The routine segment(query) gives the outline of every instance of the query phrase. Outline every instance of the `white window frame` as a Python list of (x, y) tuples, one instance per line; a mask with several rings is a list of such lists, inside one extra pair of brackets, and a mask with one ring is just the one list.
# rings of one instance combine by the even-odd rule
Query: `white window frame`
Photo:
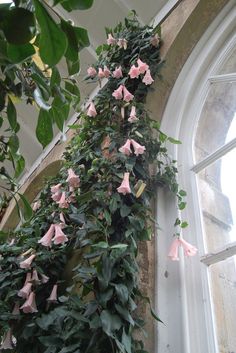
[[(156, 301), (157, 311), (164, 324), (157, 324), (155, 352), (160, 353), (218, 353), (216, 343), (207, 275), (205, 268), (207, 261), (203, 264), (200, 260), (204, 253), (202, 237), (201, 216), (198, 200), (195, 170), (191, 170), (194, 166), (193, 153), (193, 138), (195, 134), (196, 125), (209, 89), (211, 81), (219, 79), (215, 73), (236, 44), (236, 8), (235, 1), (230, 1), (209, 27), (194, 49), (183, 68), (170, 95), (163, 117), (161, 127), (164, 132), (182, 141), (182, 146), (169, 146), (169, 151), (178, 162), (179, 168), (179, 183), (187, 192), (187, 207), (183, 214), (183, 219), (187, 219), (190, 225), (183, 233), (184, 238), (191, 243), (198, 246), (200, 252), (197, 256), (185, 259), (182, 255), (179, 262), (173, 262), (167, 258), (168, 251), (174, 229), (172, 225), (178, 215), (172, 195), (168, 195), (162, 190), (158, 192), (157, 217), (162, 229), (158, 234), (156, 245)], [(227, 75), (224, 75), (224, 80), (227, 80)]]

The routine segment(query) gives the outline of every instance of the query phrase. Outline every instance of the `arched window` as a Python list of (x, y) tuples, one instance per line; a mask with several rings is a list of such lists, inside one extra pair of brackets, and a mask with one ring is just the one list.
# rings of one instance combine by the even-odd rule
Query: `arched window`
[(170, 221), (175, 219), (176, 211), (172, 196), (167, 197), (160, 192), (158, 196), (160, 208), (158, 206), (159, 218), (163, 231), (159, 232), (157, 246), (157, 306), (160, 317), (166, 325), (158, 325), (157, 342), (157, 352), (190, 353), (236, 353), (236, 337), (235, 333), (236, 319), (236, 176), (235, 170), (236, 156), (236, 9), (235, 2), (229, 2), (222, 12), (211, 25), (192, 53), (181, 72), (169, 99), (162, 122), (162, 129), (168, 134), (180, 139), (183, 144), (179, 147), (170, 147), (170, 151), (178, 162), (179, 170), (179, 183), (187, 192), (187, 209), (183, 213), (183, 218), (188, 220), (190, 226), (183, 231), (183, 237), (198, 248), (200, 252), (196, 258), (187, 259), (182, 256), (178, 264), (169, 261), (166, 256), (170, 242), (169, 237), (174, 231)]

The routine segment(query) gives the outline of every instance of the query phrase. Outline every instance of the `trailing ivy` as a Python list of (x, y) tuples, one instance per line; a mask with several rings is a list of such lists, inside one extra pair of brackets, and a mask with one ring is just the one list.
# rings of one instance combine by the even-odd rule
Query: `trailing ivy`
[[(2, 242), (0, 249), (0, 333), (4, 340), (2, 348), (12, 347), (13, 351), (19, 353), (65, 353), (69, 352), (94, 353), (113, 352), (146, 353), (142, 340), (137, 340), (134, 332), (143, 328), (144, 322), (137, 312), (137, 300), (142, 297), (139, 288), (139, 267), (137, 261), (139, 242), (151, 240), (156, 224), (152, 217), (151, 202), (157, 187), (168, 188), (177, 195), (178, 203), (182, 209), (185, 192), (179, 189), (176, 179), (176, 163), (168, 155), (166, 146), (167, 142), (178, 143), (161, 132), (158, 122), (151, 119), (144, 105), (149, 86), (144, 83), (144, 72), (132, 79), (131, 68), (140, 59), (148, 65), (152, 78), (156, 75), (161, 65), (160, 52), (160, 40), (154, 30), (149, 26), (141, 27), (134, 16), (125, 20), (125, 25), (119, 24), (113, 31), (108, 29), (108, 43), (98, 48), (98, 60), (96, 65), (87, 71), (91, 73), (86, 80), (100, 80), (99, 75), (107, 74), (108, 78), (107, 82), (97, 95), (87, 111), (81, 114), (80, 122), (72, 128), (78, 130), (65, 152), (65, 162), (59, 173), (48, 181), (41, 193), (33, 217), (12, 234), (9, 243)], [(116, 99), (114, 93), (120, 86), (127, 89), (134, 97), (127, 102), (123, 99)], [(122, 77), (116, 79), (114, 71), (121, 67)], [(178, 219), (176, 225), (184, 228), (185, 224)], [(124, 175), (129, 176), (129, 182), (122, 180)], [(11, 342), (12, 334), (15, 339)]]

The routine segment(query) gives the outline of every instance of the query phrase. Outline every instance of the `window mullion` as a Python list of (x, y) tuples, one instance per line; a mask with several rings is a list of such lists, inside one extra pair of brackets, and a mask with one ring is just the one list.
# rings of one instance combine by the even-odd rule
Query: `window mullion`
[(236, 242), (232, 242), (234, 243), (228, 244), (221, 249), (216, 252), (207, 254), (201, 257), (200, 261), (206, 265), (208, 266), (218, 262), (221, 261), (225, 260), (227, 258), (235, 255), (236, 253)]

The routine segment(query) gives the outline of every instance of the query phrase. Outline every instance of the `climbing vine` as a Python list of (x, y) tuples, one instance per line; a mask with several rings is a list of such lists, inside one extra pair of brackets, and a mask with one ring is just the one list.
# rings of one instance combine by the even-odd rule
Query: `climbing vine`
[[(150, 240), (155, 232), (156, 223), (152, 216), (151, 203), (157, 186), (167, 188), (177, 195), (179, 209), (183, 209), (185, 193), (176, 182), (177, 165), (167, 153), (166, 143), (180, 143), (161, 132), (159, 123), (151, 119), (145, 106), (145, 98), (161, 65), (160, 50), (161, 43), (158, 34), (149, 26), (141, 27), (134, 16), (125, 20), (125, 25), (120, 24), (113, 30), (107, 29), (108, 42), (97, 49), (98, 59), (96, 65), (88, 68), (88, 81), (107, 80), (104, 86), (83, 112), (77, 125), (73, 126), (75, 134), (64, 154), (65, 162), (57, 175), (48, 181), (34, 205), (34, 215), (17, 230), (10, 235), (9, 242), (0, 245), (0, 334), (3, 338), (1, 348), (19, 353), (65, 353), (70, 352), (97, 353), (110, 352), (145, 353), (144, 343), (134, 331), (143, 330), (145, 322), (137, 312), (137, 303), (143, 296), (139, 289), (139, 267), (136, 261), (140, 242)], [(182, 245), (187, 256), (195, 255), (196, 249), (176, 236), (169, 255), (172, 259), (177, 260), (178, 246)], [(175, 223), (178, 229), (186, 227), (187, 223), (177, 219)], [(152, 309), (153, 316), (158, 319)]]

